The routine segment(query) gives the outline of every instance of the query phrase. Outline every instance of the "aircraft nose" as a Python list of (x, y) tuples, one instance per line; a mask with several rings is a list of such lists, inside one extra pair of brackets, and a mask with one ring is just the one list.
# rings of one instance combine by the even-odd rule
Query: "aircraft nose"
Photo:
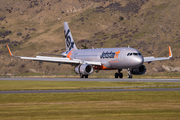
[(138, 57), (135, 59), (135, 63), (138, 65), (142, 65), (144, 61), (143, 57)]

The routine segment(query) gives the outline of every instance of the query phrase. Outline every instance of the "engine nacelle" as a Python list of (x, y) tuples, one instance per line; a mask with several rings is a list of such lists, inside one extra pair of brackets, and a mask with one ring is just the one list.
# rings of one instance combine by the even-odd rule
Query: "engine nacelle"
[(137, 75), (141, 75), (145, 73), (146, 71), (146, 67), (143, 65), (140, 66), (140, 67), (132, 69), (131, 72), (132, 74)]
[(81, 64), (83, 65), (79, 65), (75, 68), (75, 72), (78, 74), (86, 75), (91, 74), (94, 70), (93, 71), (93, 66), (89, 64)]

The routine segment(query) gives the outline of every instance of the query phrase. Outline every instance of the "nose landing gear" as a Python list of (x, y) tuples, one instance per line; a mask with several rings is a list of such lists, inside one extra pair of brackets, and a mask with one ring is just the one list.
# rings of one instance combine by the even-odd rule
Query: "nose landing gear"
[(122, 78), (123, 78), (123, 74), (121, 73), (122, 69), (118, 69), (118, 73), (115, 73), (115, 78), (119, 78), (117, 77)]
[(128, 68), (128, 77), (127, 75), (128, 78), (132, 78), (131, 70)]

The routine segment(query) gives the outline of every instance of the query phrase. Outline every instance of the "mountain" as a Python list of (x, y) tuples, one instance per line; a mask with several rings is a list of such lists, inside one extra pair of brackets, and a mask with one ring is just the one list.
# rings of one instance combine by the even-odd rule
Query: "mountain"
[(9, 56), (6, 46), (8, 43), (14, 55), (25, 56), (36, 56), (37, 52), (53, 53), (58, 54), (65, 51), (65, 44), (63, 28), (63, 22), (68, 21), (73, 37), (78, 48), (82, 48), (82, 46), (87, 46), (88, 48), (125, 47), (129, 46), (137, 49), (141, 52), (143, 56), (151, 56), (160, 57), (169, 55), (168, 46), (171, 46), (173, 54), (173, 59), (166, 61), (154, 62), (150, 64), (145, 64), (147, 67), (147, 74), (158, 74), (165, 73), (168, 71), (179, 73), (180, 69), (180, 54), (179, 50), (180, 46), (180, 34), (179, 30), (180, 26), (180, 0), (165, 0), (161, 1), (153, 0), (67, 0), (7, 0), (0, 0), (0, 57), (1, 55), (0, 64), (0, 75), (16, 75), (22, 73), (53, 74), (67, 74), (68, 72), (72, 73), (75, 69), (68, 65), (64, 65), (58, 66), (57, 64), (49, 63), (40, 63), (27, 60), (20, 60)]

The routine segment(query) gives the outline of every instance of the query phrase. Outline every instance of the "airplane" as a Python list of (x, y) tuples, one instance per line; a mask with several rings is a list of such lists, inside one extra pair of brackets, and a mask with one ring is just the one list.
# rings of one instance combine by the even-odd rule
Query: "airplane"
[(169, 57), (159, 57), (155, 58), (154, 56), (150, 57), (143, 57), (142, 55), (137, 49), (128, 47), (112, 48), (89, 49), (78, 49), (75, 44), (70, 30), (67, 22), (64, 22), (64, 31), (65, 39), (66, 51), (61, 54), (55, 54), (41, 53), (39, 54), (50, 55), (56, 55), (60, 57), (42, 56), (30, 57), (14, 56), (11, 51), (8, 45), (7, 46), (10, 56), (15, 57), (17, 57), (21, 59), (25, 59), (42, 62), (49, 62), (58, 63), (58, 65), (63, 64), (69, 64), (73, 66), (75, 66), (75, 72), (80, 75), (80, 78), (88, 78), (89, 75), (93, 73), (94, 70), (117, 70), (119, 71), (115, 73), (114, 77), (117, 78), (123, 78), (122, 68), (123, 69), (127, 69), (128, 71), (128, 78), (132, 78), (132, 75), (141, 75), (145, 73), (146, 71), (146, 67), (142, 64), (145, 63), (150, 63), (154, 61), (168, 60), (172, 57), (172, 53), (170, 45), (169, 48)]

